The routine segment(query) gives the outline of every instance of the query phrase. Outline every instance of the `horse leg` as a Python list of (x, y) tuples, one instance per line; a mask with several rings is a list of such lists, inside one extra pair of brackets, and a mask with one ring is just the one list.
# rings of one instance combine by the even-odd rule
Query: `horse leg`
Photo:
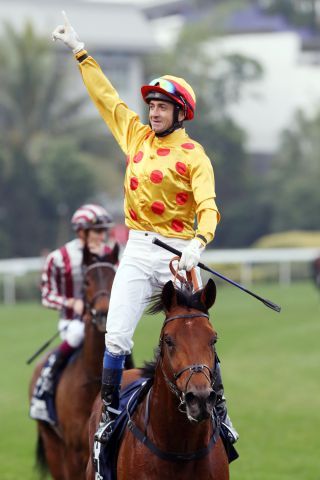
[(49, 469), (49, 472), (54, 480), (66, 480), (63, 458), (63, 445), (61, 440), (48, 424), (44, 422), (38, 421), (38, 436), (37, 459), (37, 466), (41, 474), (41, 478), (44, 478)]

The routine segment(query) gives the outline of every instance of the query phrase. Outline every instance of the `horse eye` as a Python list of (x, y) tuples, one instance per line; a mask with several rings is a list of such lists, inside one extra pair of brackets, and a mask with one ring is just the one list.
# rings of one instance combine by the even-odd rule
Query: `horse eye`
[(165, 336), (164, 340), (167, 346), (169, 347), (173, 347), (175, 346), (173, 341), (170, 336)]
[(212, 347), (216, 344), (217, 340), (217, 339), (216, 335), (215, 337), (213, 337), (210, 341), (209, 345)]

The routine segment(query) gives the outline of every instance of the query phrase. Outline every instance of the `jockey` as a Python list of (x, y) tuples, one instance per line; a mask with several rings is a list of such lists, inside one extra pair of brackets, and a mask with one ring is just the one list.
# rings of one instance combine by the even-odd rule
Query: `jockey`
[[(143, 124), (136, 113), (128, 108), (94, 59), (88, 53), (63, 11), (64, 23), (53, 31), (53, 39), (62, 40), (74, 53), (85, 85), (100, 114), (127, 157), (127, 166), (125, 178), (125, 223), (130, 228), (129, 239), (114, 280), (109, 307), (106, 346), (103, 365), (102, 386), (103, 413), (96, 439), (102, 442), (109, 438), (118, 404), (123, 365), (126, 355), (130, 353), (133, 345), (132, 337), (146, 305), (156, 286), (173, 278), (168, 266), (172, 254), (153, 244), (152, 240), (156, 237), (182, 252), (178, 268), (188, 271), (197, 266), (201, 254), (209, 242), (213, 240), (220, 214), (215, 202), (215, 188), (213, 168), (201, 145), (189, 138), (182, 123), (193, 119), (196, 106), (196, 98), (193, 89), (184, 79), (169, 75), (159, 77), (141, 88), (142, 96), (149, 108), (149, 125)], [(230, 441), (234, 442), (238, 437), (227, 414), (222, 382), (219, 378), (220, 398), (218, 411)]]
[(77, 209), (71, 219), (72, 228), (76, 233), (76, 238), (50, 253), (47, 257), (42, 275), (41, 291), (42, 297), (42, 304), (46, 307), (54, 309), (59, 311), (59, 317), (58, 330), (63, 341), (53, 355), (54, 359), (50, 363), (51, 369), (46, 369), (48, 381), (46, 383), (50, 389), (57, 373), (66, 362), (76, 348), (80, 346), (84, 337), (84, 325), (82, 318), (84, 308), (83, 295), (83, 249), (86, 245), (91, 253), (99, 257), (109, 252), (110, 248), (105, 244), (107, 231), (112, 225), (112, 219), (108, 212), (101, 206), (93, 204), (86, 204)]

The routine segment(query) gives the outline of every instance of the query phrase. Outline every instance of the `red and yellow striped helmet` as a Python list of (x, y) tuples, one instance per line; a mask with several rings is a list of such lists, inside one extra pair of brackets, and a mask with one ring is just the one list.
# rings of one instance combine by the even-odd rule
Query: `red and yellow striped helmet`
[(149, 85), (145, 85), (141, 87), (142, 96), (145, 102), (148, 103), (152, 100), (160, 99), (170, 101), (179, 105), (183, 110), (185, 114), (185, 119), (189, 120), (193, 119), (196, 106), (196, 97), (192, 88), (184, 79), (169, 75), (165, 75), (151, 81)]

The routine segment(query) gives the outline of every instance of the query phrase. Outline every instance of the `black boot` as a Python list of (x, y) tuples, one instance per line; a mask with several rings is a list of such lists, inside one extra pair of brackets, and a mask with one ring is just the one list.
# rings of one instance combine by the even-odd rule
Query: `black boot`
[(53, 394), (58, 379), (58, 375), (66, 364), (70, 357), (70, 353), (66, 354), (58, 349), (51, 354), (48, 359), (48, 365), (44, 368), (42, 372), (43, 382), (42, 389), (47, 392)]
[(98, 429), (95, 435), (95, 440), (101, 443), (107, 443), (110, 438), (113, 431), (114, 422), (117, 417), (119, 413), (118, 409), (119, 401), (119, 395), (120, 385), (114, 385), (102, 384), (101, 392), (102, 402), (102, 411), (101, 418)]
[(232, 423), (227, 411), (226, 400), (224, 394), (224, 388), (222, 383), (220, 363), (217, 357), (216, 360), (216, 366), (217, 376), (214, 387), (217, 394), (217, 400), (216, 404), (215, 409), (219, 417), (221, 424), (221, 428), (225, 437), (226, 437), (231, 444), (233, 444), (238, 440), (239, 436)]

